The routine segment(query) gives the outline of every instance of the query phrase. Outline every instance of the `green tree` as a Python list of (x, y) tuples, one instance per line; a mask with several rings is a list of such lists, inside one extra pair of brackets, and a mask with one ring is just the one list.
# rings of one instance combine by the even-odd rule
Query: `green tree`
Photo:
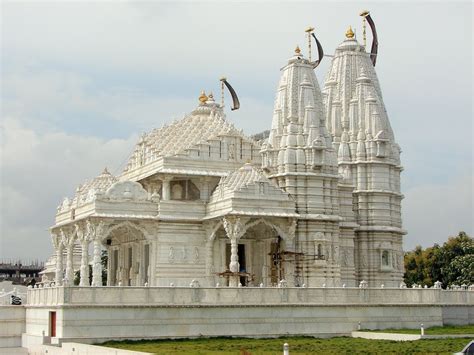
[(469, 285), (474, 283), (474, 240), (468, 236), (465, 232), (461, 232), (455, 237), (451, 237), (441, 247), (437, 244), (426, 249), (418, 246), (412, 251), (405, 253), (405, 270), (404, 281), (409, 287), (415, 284), (420, 284), (432, 287), (436, 281), (441, 281), (444, 287), (450, 286), (454, 284), (460, 285), (463, 284)]

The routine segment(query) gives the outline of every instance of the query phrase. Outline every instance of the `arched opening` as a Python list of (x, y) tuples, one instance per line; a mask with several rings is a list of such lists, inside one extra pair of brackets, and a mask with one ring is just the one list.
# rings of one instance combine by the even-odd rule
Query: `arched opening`
[(105, 240), (108, 258), (107, 267), (107, 285), (112, 286), (142, 286), (146, 284), (150, 284), (150, 277), (151, 267), (150, 262), (151, 258), (150, 251), (150, 243), (147, 239), (143, 231), (137, 226), (129, 222), (124, 222), (112, 228)]
[[(291, 247), (274, 225), (266, 220), (260, 219), (247, 223), (245, 232), (238, 241), (237, 249), (240, 277), (240, 283), (244, 286), (258, 286), (262, 284), (265, 286), (277, 286), (281, 280), (294, 279), (295, 267), (295, 258), (294, 253), (288, 252)], [(216, 233), (216, 239), (212, 247), (213, 261), (213, 270), (218, 274), (230, 270), (231, 252), (231, 242), (223, 228), (220, 228)], [(228, 280), (224, 278), (219, 278), (215, 281), (228, 286)]]

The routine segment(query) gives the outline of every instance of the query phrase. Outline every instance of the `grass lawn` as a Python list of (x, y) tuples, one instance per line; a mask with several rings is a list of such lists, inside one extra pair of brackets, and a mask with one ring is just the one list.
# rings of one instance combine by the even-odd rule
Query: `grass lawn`
[(290, 346), (290, 354), (381, 354), (451, 354), (462, 350), (471, 339), (467, 338), (449, 339), (424, 340), (401, 342), (343, 337), (324, 339), (305, 337), (284, 337), (277, 339), (218, 338), (202, 339), (136, 341), (108, 342), (103, 344), (103, 346), (168, 355), (184, 354), (207, 355), (239, 355), (244, 354), (259, 355), (282, 354), (283, 345), (286, 341)]
[[(433, 335), (456, 334), (474, 334), (474, 324), (469, 325), (457, 326), (440, 326), (428, 328), (425, 328), (425, 335)], [(374, 330), (362, 330), (365, 331), (378, 332), (391, 333), (414, 334), (420, 334), (420, 328), (416, 329), (396, 329)]]

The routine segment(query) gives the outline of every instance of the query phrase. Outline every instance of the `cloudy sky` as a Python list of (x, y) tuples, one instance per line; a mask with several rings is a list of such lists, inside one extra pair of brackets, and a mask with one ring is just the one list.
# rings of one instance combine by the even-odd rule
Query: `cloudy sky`
[[(76, 186), (85, 180), (97, 176), (106, 165), (114, 174), (120, 172), (138, 136), (194, 109), (200, 89), (219, 91), (219, 77), (226, 75), (241, 98), (242, 109), (228, 114), (228, 118), (250, 135), (270, 127), (275, 89), (279, 78), (279, 71), (298, 43), (305, 50), (304, 28), (313, 25), (326, 53), (331, 54), (343, 38), (349, 24), (361, 34), (360, 10), (370, 9), (377, 25), (380, 43), (377, 70), (389, 116), (398, 142), (402, 148), (402, 162), (405, 168), (402, 177), (404, 227), (408, 230), (404, 249), (441, 243), (461, 230), (473, 232), (472, 21), (472, 2), (331, 3), (327, 2), (105, 2), (14, 2), (2, 1), (1, 7), (1, 119), (0, 258), (45, 259), (52, 251), (47, 227), (52, 225), (56, 208), (63, 197), (73, 195)], [(316, 74), (322, 84), (331, 58), (326, 57)]]

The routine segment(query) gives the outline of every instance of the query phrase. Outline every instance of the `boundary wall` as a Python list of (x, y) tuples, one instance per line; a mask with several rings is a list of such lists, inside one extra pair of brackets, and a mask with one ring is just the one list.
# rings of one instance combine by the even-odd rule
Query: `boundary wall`
[(261, 288), (241, 287), (237, 288), (163, 287), (52, 287), (39, 289), (29, 289), (26, 310), (26, 321), (23, 346), (42, 343), (51, 330), (51, 311), (56, 313), (56, 336), (51, 338), (52, 343), (72, 342), (93, 343), (109, 340), (223, 336), (270, 337), (285, 335), (303, 335), (325, 337), (344, 335), (348, 336), (360, 326), (365, 329), (418, 328), (421, 322), (427, 327), (449, 324), (474, 324), (474, 292), (466, 290), (375, 288)]

